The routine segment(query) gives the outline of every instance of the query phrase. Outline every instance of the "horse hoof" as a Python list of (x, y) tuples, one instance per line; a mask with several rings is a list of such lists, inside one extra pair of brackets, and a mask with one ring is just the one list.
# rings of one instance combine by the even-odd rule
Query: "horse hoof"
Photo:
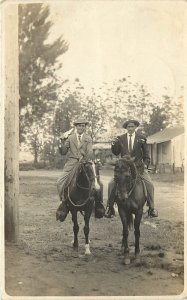
[(127, 265), (131, 264), (130, 263), (130, 258), (125, 258), (124, 260), (124, 264)]
[(141, 260), (140, 262), (140, 258), (135, 258), (135, 262), (136, 264), (140, 264)]
[(85, 255), (91, 255), (91, 250), (90, 252), (89, 244), (86, 244), (85, 247)]
[(73, 250), (78, 252), (78, 245), (74, 245), (73, 243), (72, 247), (73, 245)]
[(136, 264), (140, 264), (141, 260), (140, 259), (140, 255), (138, 254), (136, 255), (135, 256), (135, 262)]

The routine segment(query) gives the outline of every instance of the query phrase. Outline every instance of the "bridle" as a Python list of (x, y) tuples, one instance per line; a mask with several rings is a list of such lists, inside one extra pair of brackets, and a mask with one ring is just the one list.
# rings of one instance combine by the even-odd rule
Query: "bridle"
[[(134, 162), (131, 162), (132, 166), (133, 165), (135, 172), (135, 177), (133, 180), (132, 178), (133, 184), (129, 192), (126, 193), (126, 199), (128, 199), (130, 197), (134, 190), (137, 182), (138, 180), (138, 175)], [(117, 188), (118, 194), (120, 190), (119, 187), (119, 182), (117, 177), (120, 175), (116, 176), (115, 175), (115, 180)], [(131, 169), (130, 163), (129, 165), (128, 162), (126, 163), (128, 164), (130, 169)]]

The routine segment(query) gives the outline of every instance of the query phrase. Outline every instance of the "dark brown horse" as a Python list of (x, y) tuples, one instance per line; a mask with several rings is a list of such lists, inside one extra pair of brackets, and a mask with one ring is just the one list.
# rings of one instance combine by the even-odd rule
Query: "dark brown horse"
[[(77, 214), (80, 211), (84, 218), (84, 222), (85, 222), (84, 226), (85, 244), (85, 255), (91, 254), (90, 250), (89, 241), (89, 230), (90, 232), (89, 223), (90, 219), (94, 206), (95, 199), (95, 195), (96, 191), (100, 188), (97, 184), (97, 175), (95, 169), (95, 164), (79, 162), (76, 172), (68, 187), (65, 191), (65, 197), (67, 200), (67, 204), (71, 213), (72, 217), (73, 225), (74, 237), (73, 246), (74, 250), (78, 250), (78, 237), (79, 227), (78, 223)], [(95, 182), (95, 190), (91, 189), (93, 179)]]
[[(119, 213), (123, 226), (123, 230), (122, 247), (124, 255), (124, 264), (130, 264), (128, 241), (129, 228), (134, 222), (135, 245), (135, 259), (137, 263), (141, 260), (139, 255), (140, 251), (139, 245), (140, 231), (140, 225), (142, 217), (143, 211), (143, 207), (146, 201), (145, 192), (145, 187), (140, 176), (137, 171), (134, 161), (130, 156), (126, 156), (126, 157), (119, 159), (116, 163), (114, 171), (114, 177), (116, 184), (116, 198), (115, 200), (118, 206)], [(133, 214), (135, 218), (133, 223)]]

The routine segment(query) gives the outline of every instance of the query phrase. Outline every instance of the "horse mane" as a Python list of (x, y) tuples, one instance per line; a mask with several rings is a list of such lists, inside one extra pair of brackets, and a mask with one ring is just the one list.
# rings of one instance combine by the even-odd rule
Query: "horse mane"
[(115, 165), (114, 171), (115, 175), (113, 176), (117, 175), (119, 168), (120, 168), (124, 166), (125, 166), (125, 164), (130, 168), (131, 176), (132, 176), (132, 180), (136, 180), (137, 178), (137, 170), (134, 162), (134, 158), (133, 158), (129, 155), (125, 155), (127, 156), (124, 156), (117, 161)]
[(131, 156), (127, 156), (122, 158), (124, 162), (126, 162), (129, 166), (131, 171), (132, 179), (135, 180), (137, 179), (137, 170), (134, 162), (134, 158), (129, 157)]
[(69, 177), (69, 181), (68, 185), (72, 188), (74, 188), (76, 186), (78, 175), (82, 167), (81, 163), (79, 161), (77, 165), (76, 164), (74, 170), (72, 172), (71, 176)]

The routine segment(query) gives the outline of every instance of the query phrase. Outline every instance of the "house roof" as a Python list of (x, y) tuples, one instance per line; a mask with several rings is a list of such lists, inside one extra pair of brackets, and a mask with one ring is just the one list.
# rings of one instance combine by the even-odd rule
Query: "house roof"
[(174, 138), (179, 135), (183, 134), (184, 132), (184, 127), (168, 127), (170, 128), (166, 128), (161, 131), (158, 132), (152, 135), (147, 138), (147, 143), (150, 144), (156, 143), (160, 143), (172, 140)]

